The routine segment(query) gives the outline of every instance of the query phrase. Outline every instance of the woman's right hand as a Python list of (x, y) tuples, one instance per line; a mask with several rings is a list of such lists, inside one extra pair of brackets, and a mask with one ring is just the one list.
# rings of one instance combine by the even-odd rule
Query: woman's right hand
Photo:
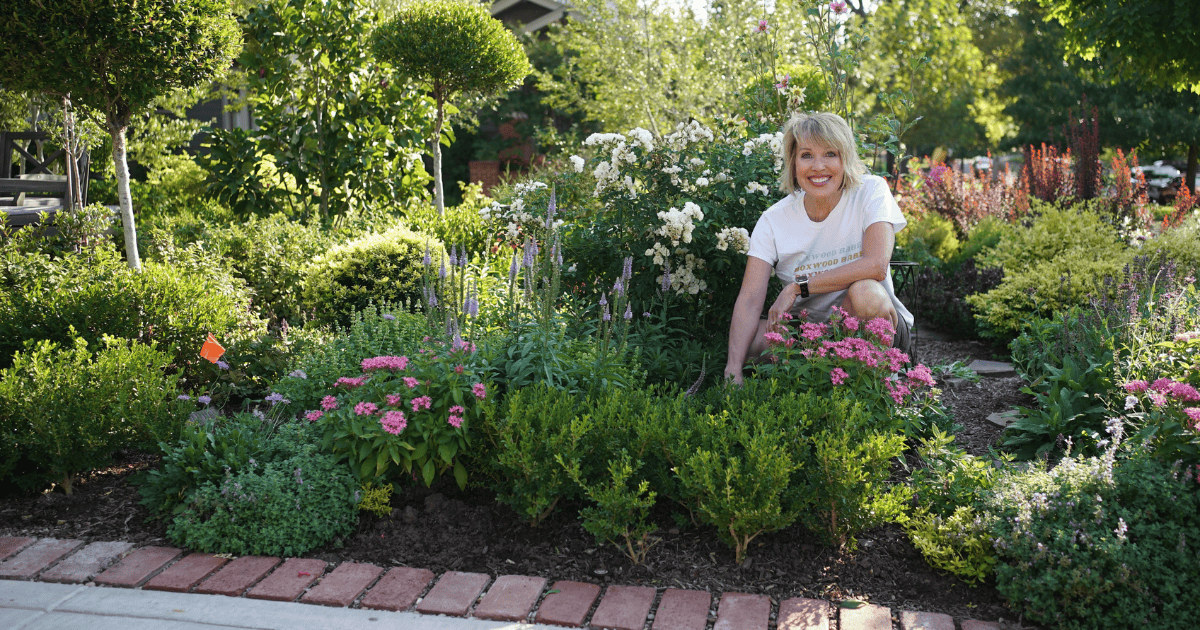
[(768, 311), (767, 322), (767, 331), (782, 332), (783, 325), (782, 322), (785, 318), (784, 313), (789, 313), (796, 299), (798, 289), (796, 284), (790, 284), (785, 286)]
[(738, 386), (742, 386), (744, 382), (743, 379), (743, 372), (742, 368), (734, 368), (727, 366), (724, 375), (726, 380), (729, 381)]

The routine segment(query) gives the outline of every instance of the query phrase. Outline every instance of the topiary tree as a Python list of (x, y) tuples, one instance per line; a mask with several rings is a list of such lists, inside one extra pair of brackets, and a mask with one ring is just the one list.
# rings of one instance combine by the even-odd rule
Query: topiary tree
[(390, 63), (429, 87), (437, 107), (433, 139), (435, 201), (439, 214), (444, 213), (444, 195), (441, 168), (441, 146), (446, 102), (460, 93), (469, 91), (487, 94), (507, 89), (523, 80), (532, 70), (524, 51), (517, 39), (481, 5), (442, 0), (426, 0), (404, 7), (372, 33), (372, 47), (377, 57)]
[(125, 133), (133, 117), (141, 113), (157, 98), (174, 89), (198, 85), (227, 69), (240, 48), (240, 33), (227, 0), (148, 0), (136, 3), (123, 0), (58, 0), (5, 3), (0, 15), (6, 33), (0, 40), (0, 67), (4, 67), (4, 89), (45, 92), (101, 112), (112, 140), (128, 263), (132, 269), (140, 269), (126, 155)]

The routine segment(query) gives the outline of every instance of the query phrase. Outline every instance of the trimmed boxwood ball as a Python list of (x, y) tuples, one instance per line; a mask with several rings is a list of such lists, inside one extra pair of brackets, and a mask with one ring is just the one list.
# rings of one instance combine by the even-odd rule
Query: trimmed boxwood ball
[(314, 261), (305, 271), (303, 297), (306, 308), (315, 312), (318, 319), (343, 326), (350, 325), (352, 312), (365, 310), (369, 304), (386, 301), (396, 304), (420, 302), (423, 270), (422, 260), (428, 247), (435, 266), (445, 257), (443, 244), (431, 236), (420, 234), (400, 226), (381, 233), (372, 234), (336, 247)]

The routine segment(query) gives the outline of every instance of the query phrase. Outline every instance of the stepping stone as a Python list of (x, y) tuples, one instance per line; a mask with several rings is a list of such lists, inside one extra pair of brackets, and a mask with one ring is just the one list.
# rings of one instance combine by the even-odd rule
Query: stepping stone
[(656, 596), (656, 590), (651, 587), (610, 586), (606, 591), (590, 622), (590, 626), (596, 628), (606, 628), (618, 630), (641, 630)]
[(187, 592), (221, 568), (229, 560), (212, 554), (194, 553), (185, 557), (149, 581), (144, 588), (150, 590), (157, 590), (173, 592)]
[(471, 606), (479, 596), (490, 581), (490, 577), (486, 574), (450, 571), (444, 574), (421, 602), (416, 605), (417, 612), (424, 614), (442, 614), (462, 617), (466, 616)]
[(961, 630), (1001, 630), (999, 625), (991, 622), (986, 622), (975, 620), (964, 620), (961, 625)]
[(889, 608), (870, 604), (867, 604), (856, 609), (840, 608), (840, 630), (892, 630), (892, 623)]
[(87, 582), (122, 558), (134, 548), (133, 543), (117, 542), (96, 542), (88, 545), (44, 573), (40, 577), (40, 581), (64, 583), (82, 583)]
[(581, 627), (600, 592), (600, 587), (592, 584), (570, 581), (558, 581), (552, 586), (551, 591), (542, 601), (534, 622), (540, 624), (574, 627)]
[(301, 602), (329, 606), (346, 607), (352, 604), (383, 572), (382, 568), (370, 564), (347, 562), (340, 565), (317, 585), (301, 598)]
[(417, 569), (409, 567), (396, 567), (388, 571), (384, 576), (367, 594), (360, 603), (363, 608), (393, 611), (404, 611), (410, 609), (434, 577), (433, 573), (426, 569)]
[(993, 413), (987, 416), (987, 421), (996, 426), (1002, 428), (1006, 428), (1013, 422), (1021, 418), (1019, 410), (1009, 410), (1009, 411)]
[(902, 611), (900, 617), (902, 630), (955, 630), (955, 626), (952, 618), (948, 615), (937, 613)]
[(655, 614), (652, 630), (705, 630), (712, 598), (709, 592), (704, 591), (673, 589), (667, 589), (662, 596)]
[(769, 622), (771, 607), (771, 602), (768, 596), (737, 593), (723, 593), (721, 599), (715, 624), (713, 630), (766, 630)]
[(287, 560), (271, 574), (247, 593), (248, 598), (278, 601), (293, 601), (318, 579), (322, 576), (327, 566), (326, 562), (315, 559), (292, 558)]
[(802, 598), (792, 598), (781, 602), (777, 619), (777, 630), (829, 630), (830, 605), (827, 601)]
[(4, 560), (32, 544), (37, 540), (31, 537), (0, 537), (0, 561)]
[(234, 560), (223, 567), (215, 574), (203, 582), (195, 589), (195, 593), (210, 594), (217, 594), (237, 597), (272, 571), (279, 564), (280, 559), (276, 557), (245, 556)]
[(77, 549), (85, 545), (83, 541), (73, 540), (61, 540), (48, 538), (39, 540), (0, 564), (0, 579), (13, 579), (26, 580), (33, 579), (36, 575)]
[(1016, 372), (1013, 366), (1009, 363), (981, 360), (975, 360), (966, 367), (974, 371), (981, 376), (988, 377), (1002, 377), (1015, 376)]
[(476, 618), (503, 621), (526, 621), (529, 615), (545, 587), (546, 579), (539, 577), (517, 576), (499, 576), (476, 607), (474, 614)]
[(153, 546), (149, 546), (136, 549), (117, 564), (101, 573), (94, 579), (97, 584), (122, 587), (137, 587), (184, 553), (180, 549)]

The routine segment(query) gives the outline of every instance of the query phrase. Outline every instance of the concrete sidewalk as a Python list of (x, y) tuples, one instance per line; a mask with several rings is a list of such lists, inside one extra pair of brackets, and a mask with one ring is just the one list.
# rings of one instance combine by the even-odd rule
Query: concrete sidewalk
[(0, 580), (0, 630), (211, 630), (217, 628), (267, 630), (319, 629), (324, 630), (373, 630), (377, 629), (436, 630), (551, 629), (540, 625), (486, 621), (480, 619), (423, 615), (419, 613), (353, 609), (210, 595), (35, 582)]

